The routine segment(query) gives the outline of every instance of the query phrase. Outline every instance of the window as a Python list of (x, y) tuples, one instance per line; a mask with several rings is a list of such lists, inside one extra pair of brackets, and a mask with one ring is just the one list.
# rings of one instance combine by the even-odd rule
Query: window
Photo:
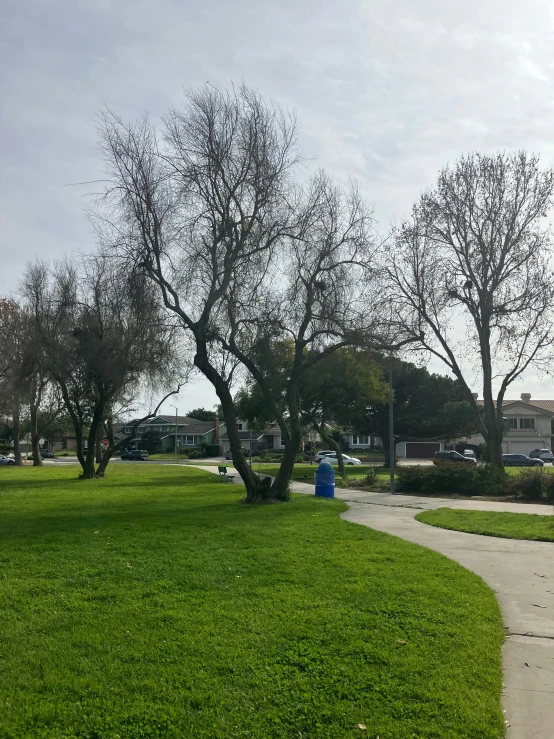
[(122, 430), (123, 433), (128, 434), (132, 433), (132, 427), (130, 426), (126, 426), (128, 427), (124, 427)]
[(535, 429), (535, 419), (533, 418), (520, 418), (520, 424), (519, 428), (525, 430), (530, 430)]
[(144, 434), (146, 430), (144, 426), (143, 428), (142, 426), (137, 428), (137, 434)]
[(369, 442), (369, 437), (367, 436), (359, 435), (357, 436), (353, 436), (353, 445), (367, 445)]
[(191, 435), (187, 435), (186, 438), (185, 444), (188, 445), (194, 445), (195, 443), (195, 437)]
[(239, 431), (242, 431), (243, 429), (243, 424), (241, 423), (237, 423), (237, 427)]
[(508, 418), (506, 424), (508, 430), (513, 429), (517, 429), (518, 425), (517, 420), (518, 422), (518, 419), (514, 417), (515, 418)]

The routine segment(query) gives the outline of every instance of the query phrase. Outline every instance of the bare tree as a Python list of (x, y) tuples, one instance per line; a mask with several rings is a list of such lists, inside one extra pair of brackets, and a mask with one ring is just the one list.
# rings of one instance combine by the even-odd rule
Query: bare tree
[[(503, 428), (502, 407), (507, 388), (531, 366), (539, 366), (549, 353), (554, 339), (552, 327), (554, 289), (551, 260), (551, 238), (549, 230), (540, 226), (553, 201), (554, 171), (540, 169), (538, 157), (519, 153), (489, 156), (477, 154), (465, 156), (454, 166), (441, 170), (436, 187), (423, 195), (413, 210), (412, 218), (399, 228), (388, 268), (390, 282), (389, 298), (398, 327), (419, 339), (419, 347), (442, 360), (460, 382), (467, 398), (479, 418), (480, 430), (488, 445), (491, 462), (501, 467)], [(479, 407), (471, 391), (469, 373), (477, 371), (482, 381), (484, 405)]]
[[(98, 256), (81, 265), (80, 272), (66, 263), (58, 264), (51, 272), (45, 264), (34, 264), (28, 268), (24, 286), (24, 291), (39, 342), (45, 370), (58, 387), (75, 431), (78, 457), (84, 478), (96, 477), (95, 452), (96, 441), (115, 403), (137, 394), (145, 380), (162, 386), (172, 378), (176, 359), (172, 338), (173, 327), (160, 306), (150, 281), (132, 271), (122, 272), (109, 258)], [(104, 473), (105, 463), (99, 472)]]
[[(372, 216), (354, 184), (346, 191), (334, 185), (324, 172), (318, 172), (297, 195), (294, 206), (295, 220), (288, 233), (281, 236), (264, 273), (255, 267), (243, 274), (241, 285), (233, 286), (228, 295), (228, 331), (219, 335), (220, 343), (242, 362), (259, 386), (273, 419), (278, 423), (285, 448), (284, 458), (271, 489), (273, 498), (287, 498), (288, 485), (299, 449), (305, 420), (301, 389), (306, 374), (315, 372), (320, 363), (342, 347), (357, 345), (379, 348), (391, 346), (392, 341), (388, 325), (379, 312), (378, 283), (375, 277), (375, 257), (380, 245), (374, 234)], [(276, 392), (274, 351), (277, 339), (288, 352), (281, 359), (281, 389)]]
[(188, 94), (186, 108), (168, 112), (161, 141), (146, 118), (128, 126), (110, 112), (102, 118), (102, 138), (110, 181), (95, 220), (106, 248), (111, 248), (128, 263), (142, 269), (160, 290), (166, 308), (174, 314), (194, 341), (196, 366), (212, 384), (220, 400), (235, 465), (247, 488), (249, 499), (256, 499), (264, 494), (264, 486), (247, 463), (242, 451), (231, 389), (234, 361), (223, 355), (217, 337), (219, 323), (226, 320), (225, 297), (255, 263), (263, 272), (272, 246), (288, 228), (292, 213), (287, 197), (292, 169), (297, 162), (295, 120), (272, 105), (266, 105), (256, 93), (244, 86), (227, 94), (208, 86)]
[(21, 372), (26, 327), (24, 317), (19, 303), (11, 298), (0, 298), (0, 388), (5, 404), (11, 407), (3, 410), (11, 415), (13, 424), (13, 445), (15, 462), (18, 466), (22, 464), (22, 457), (20, 449), (22, 392), (19, 380)]

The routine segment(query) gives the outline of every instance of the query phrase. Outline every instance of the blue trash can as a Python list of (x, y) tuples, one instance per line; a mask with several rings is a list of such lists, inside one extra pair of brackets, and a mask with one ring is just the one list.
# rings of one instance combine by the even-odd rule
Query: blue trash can
[(314, 474), (315, 478), (315, 495), (321, 497), (334, 498), (335, 480), (335, 472), (331, 464), (323, 459)]

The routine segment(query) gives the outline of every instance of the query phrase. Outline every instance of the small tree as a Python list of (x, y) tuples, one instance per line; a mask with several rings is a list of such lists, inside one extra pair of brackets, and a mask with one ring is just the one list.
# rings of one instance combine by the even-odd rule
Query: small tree
[[(103, 473), (111, 454), (101, 460), (99, 471), (95, 469), (95, 451), (97, 438), (101, 438), (105, 422), (109, 424), (115, 404), (136, 395), (144, 382), (165, 383), (171, 375), (174, 357), (171, 325), (161, 311), (149, 281), (132, 272), (123, 273), (104, 256), (89, 261), (80, 273), (66, 263), (57, 265), (52, 272), (44, 264), (34, 264), (28, 268), (25, 283), (25, 294), (41, 349), (45, 371), (56, 384), (75, 430), (78, 457), (84, 478), (91, 478)], [(84, 439), (88, 448), (84, 451)]]
[[(441, 359), (462, 385), (465, 398), (479, 418), (479, 428), (486, 441), (492, 463), (502, 468), (503, 402), (508, 388), (531, 366), (538, 366), (548, 358), (554, 339), (553, 324), (554, 286), (551, 265), (551, 231), (540, 226), (552, 207), (554, 186), (554, 170), (540, 170), (538, 157), (521, 154), (469, 155), (441, 171), (435, 188), (425, 193), (413, 210), (412, 218), (401, 225), (389, 259), (388, 274), (390, 281), (389, 298), (399, 329), (417, 339), (421, 349)], [(483, 390), (482, 414), (471, 392), (471, 374), (475, 369), (480, 374)]]

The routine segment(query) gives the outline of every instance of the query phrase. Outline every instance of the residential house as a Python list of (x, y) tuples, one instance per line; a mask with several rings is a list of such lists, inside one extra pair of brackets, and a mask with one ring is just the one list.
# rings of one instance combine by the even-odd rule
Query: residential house
[[(515, 453), (528, 455), (533, 449), (542, 448), (552, 449), (554, 444), (554, 400), (532, 400), (530, 393), (522, 393), (519, 400), (504, 400), (502, 410), (506, 423), (502, 448), (504, 453)], [(477, 434), (466, 438), (469, 444), (478, 445), (484, 441), (481, 435)], [(480, 401), (481, 406), (484, 401)]]
[[(175, 447), (175, 439), (177, 435), (177, 448), (195, 447), (204, 444), (217, 444), (219, 435), (219, 420), (209, 421), (202, 421), (184, 416), (158, 416), (138, 425), (136, 438), (129, 444), (133, 448), (138, 448), (141, 441), (145, 436), (152, 441), (158, 442), (161, 452), (172, 452)], [(131, 434), (133, 430), (133, 421), (126, 424), (122, 424), (120, 428), (122, 434)]]

